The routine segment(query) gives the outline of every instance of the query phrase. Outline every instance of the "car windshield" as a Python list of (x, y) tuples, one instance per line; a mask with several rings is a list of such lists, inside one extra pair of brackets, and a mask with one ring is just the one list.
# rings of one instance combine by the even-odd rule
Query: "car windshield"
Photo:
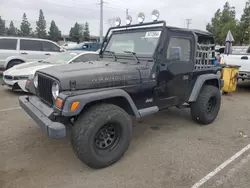
[(52, 56), (48, 58), (41, 61), (39, 62), (44, 63), (59, 64), (65, 64), (67, 63), (73, 58), (80, 54), (79, 52), (62, 52), (64, 53), (60, 53)]
[(135, 52), (136, 54), (151, 55), (154, 53), (157, 44), (161, 33), (161, 31), (157, 31), (151, 30), (153, 31), (148, 30), (144, 31), (137, 31), (122, 33), (114, 33), (111, 37), (105, 49), (105, 51), (110, 51), (116, 53), (114, 54), (120, 53), (124, 53), (124, 51), (126, 51)]

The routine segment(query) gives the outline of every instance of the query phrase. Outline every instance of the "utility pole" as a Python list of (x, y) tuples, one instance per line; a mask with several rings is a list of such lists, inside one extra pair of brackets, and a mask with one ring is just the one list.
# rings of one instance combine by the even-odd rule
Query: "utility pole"
[(103, 2), (104, 4), (103, 0), (100, 0), (100, 43), (104, 42), (103, 41)]
[(192, 19), (186, 19), (187, 23), (187, 27), (189, 30), (189, 27), (191, 23)]

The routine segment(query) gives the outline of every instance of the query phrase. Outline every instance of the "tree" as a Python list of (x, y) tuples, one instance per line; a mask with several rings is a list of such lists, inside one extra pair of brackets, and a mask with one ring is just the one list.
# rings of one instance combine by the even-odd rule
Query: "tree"
[(245, 7), (243, 11), (243, 13), (240, 20), (240, 29), (241, 39), (241, 43), (249, 44), (250, 43), (248, 29), (250, 26), (250, 0), (248, 0), (245, 5)]
[(17, 36), (18, 32), (17, 28), (15, 27), (13, 21), (11, 21), (9, 27), (8, 29), (7, 27), (7, 35), (10, 36)]
[(37, 22), (36, 23), (37, 27), (36, 28), (37, 37), (39, 38), (43, 38), (43, 39), (47, 38), (46, 25), (46, 23), (44, 15), (42, 10), (40, 8), (39, 14), (39, 18)]
[(89, 25), (87, 21), (85, 24), (84, 30), (84, 34), (83, 32), (84, 38), (83, 36), (84, 40), (85, 41), (89, 41), (90, 37)]
[(20, 31), (19, 35), (22, 36), (30, 36), (32, 29), (30, 26), (30, 23), (29, 23), (25, 12), (23, 15), (23, 17), (22, 22), (20, 27)]
[(82, 36), (83, 36), (82, 27), (76, 22), (74, 26), (75, 27), (71, 27), (69, 35), (70, 39), (74, 42), (80, 43)]
[(223, 10), (218, 9), (211, 20), (211, 23), (207, 24), (206, 29), (214, 35), (215, 40), (217, 44), (223, 45), (225, 41), (226, 36), (228, 31), (231, 30), (231, 31), (234, 36), (234, 37), (236, 44), (239, 40), (239, 31), (238, 33), (239, 28), (239, 24), (238, 22), (235, 18), (236, 13), (235, 11), (235, 7), (231, 6), (230, 5), (227, 1), (223, 7)]
[(50, 27), (50, 31), (48, 32), (49, 36), (49, 39), (54, 41), (57, 42), (60, 40), (61, 36), (61, 32), (57, 26), (54, 20), (52, 20)]
[(2, 19), (0, 15), (0, 36), (3, 35), (7, 34), (6, 33), (5, 22), (6, 21)]

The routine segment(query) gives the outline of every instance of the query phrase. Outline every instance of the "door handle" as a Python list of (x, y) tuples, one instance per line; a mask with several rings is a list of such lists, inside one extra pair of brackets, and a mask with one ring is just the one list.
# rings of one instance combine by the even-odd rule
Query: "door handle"
[(47, 53), (44, 55), (52, 55), (48, 53)]
[(20, 54), (27, 55), (29, 53), (23, 52)]
[(248, 56), (242, 56), (241, 59), (244, 60), (248, 60)]

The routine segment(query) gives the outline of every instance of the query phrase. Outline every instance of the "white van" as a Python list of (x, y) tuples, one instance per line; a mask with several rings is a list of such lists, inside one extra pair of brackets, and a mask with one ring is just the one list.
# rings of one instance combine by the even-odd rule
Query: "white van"
[(3, 36), (4, 37), (0, 37), (0, 69), (4, 69), (2, 70), (8, 69), (18, 64), (23, 63), (27, 61), (41, 60), (46, 58), (52, 55), (56, 54), (65, 50), (59, 46), (59, 45), (54, 42), (47, 40), (35, 38), (12, 37), (7, 37)]

